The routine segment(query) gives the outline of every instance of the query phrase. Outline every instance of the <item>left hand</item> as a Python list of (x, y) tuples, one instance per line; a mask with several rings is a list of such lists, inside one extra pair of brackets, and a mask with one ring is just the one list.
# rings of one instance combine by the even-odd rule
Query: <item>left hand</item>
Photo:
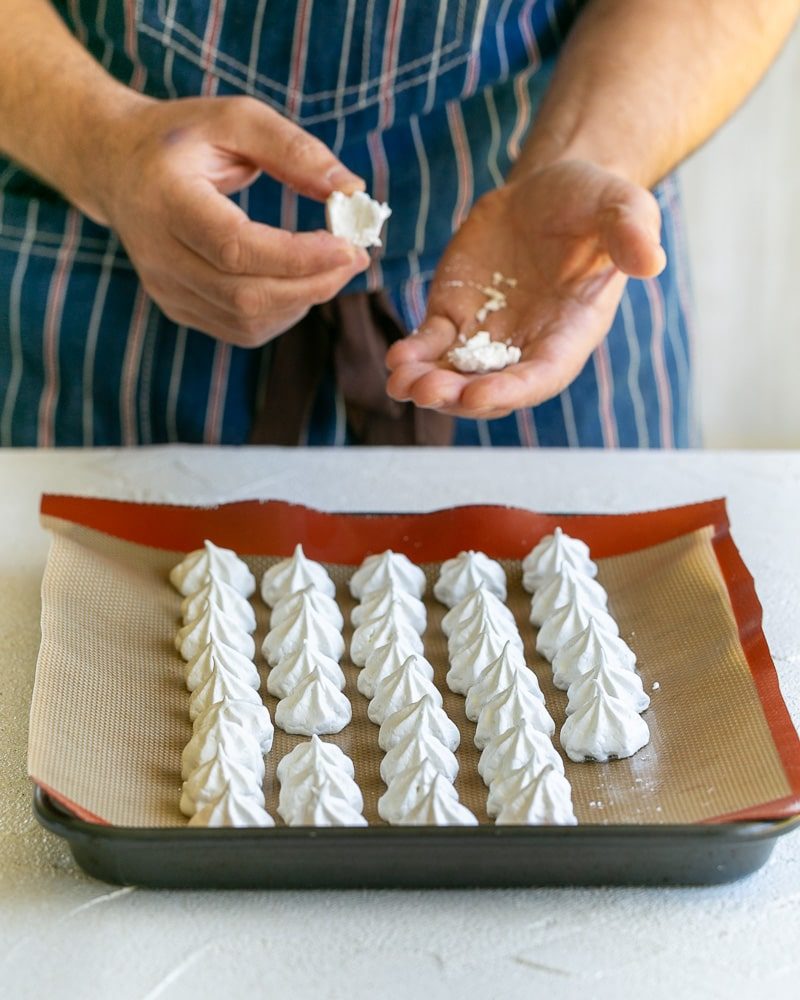
[[(534, 406), (560, 393), (578, 374), (610, 328), (628, 276), (653, 277), (665, 267), (666, 257), (660, 242), (660, 212), (655, 198), (644, 188), (586, 161), (560, 162), (512, 179), (502, 188), (481, 197), (449, 244), (431, 285), (426, 318), (416, 334), (392, 346), (386, 358), (391, 374), (386, 388), (390, 396), (460, 417), (494, 419), (520, 408)], [(489, 329), (494, 340), (509, 340), (523, 350), (520, 362), (496, 373), (473, 375), (456, 372), (446, 358), (460, 333), (470, 336), (480, 329)], [(516, 287), (499, 285), (507, 295), (507, 306), (480, 323), (474, 317), (486, 298), (474, 285), (490, 286), (494, 272), (516, 280)]]

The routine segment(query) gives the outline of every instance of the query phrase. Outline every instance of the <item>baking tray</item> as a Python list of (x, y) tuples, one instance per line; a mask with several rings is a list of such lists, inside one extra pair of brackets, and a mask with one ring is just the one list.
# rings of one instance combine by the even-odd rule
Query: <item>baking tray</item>
[(705, 885), (729, 883), (751, 874), (766, 863), (779, 837), (798, 827), (800, 817), (771, 822), (742, 822), (714, 825), (645, 826), (637, 825), (550, 827), (405, 828), (379, 827), (348, 829), (277, 828), (268, 830), (139, 829), (102, 826), (76, 818), (38, 787), (34, 793), (34, 815), (48, 830), (66, 839), (79, 866), (91, 876), (114, 884), (172, 888), (461, 888), (572, 885)]
[(187, 551), (208, 536), (243, 553), (255, 550), (283, 557), (301, 539), (311, 557), (355, 566), (367, 552), (391, 546), (422, 562), (441, 560), (476, 538), (497, 558), (516, 559), (557, 522), (588, 540), (599, 558), (635, 552), (703, 529), (710, 536), (734, 612), (746, 673), (751, 673), (757, 704), (767, 722), (786, 777), (786, 790), (779, 796), (766, 795), (697, 822), (619, 822), (619, 817), (570, 828), (501, 828), (484, 821), (478, 828), (405, 829), (376, 826), (355, 830), (330, 829), (204, 830), (103, 821), (35, 770), (34, 812), (42, 824), (67, 840), (79, 865), (91, 875), (114, 883), (178, 887), (435, 887), (579, 884), (709, 884), (733, 881), (764, 865), (778, 837), (797, 826), (800, 797), (800, 745), (780, 695), (775, 672), (761, 629), (761, 615), (752, 580), (731, 538), (723, 501), (631, 515), (542, 515), (510, 508), (462, 507), (423, 515), (335, 515), (277, 502), (249, 502), (208, 509), (125, 503), (72, 497), (44, 497), (42, 507), (44, 521), (77, 535), (86, 528), (98, 534), (97, 544), (106, 550), (105, 536), (151, 549)]

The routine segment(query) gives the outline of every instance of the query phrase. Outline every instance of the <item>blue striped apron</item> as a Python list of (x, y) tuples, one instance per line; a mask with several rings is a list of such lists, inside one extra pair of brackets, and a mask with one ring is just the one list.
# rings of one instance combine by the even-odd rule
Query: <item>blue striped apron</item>
[[(409, 330), (422, 321), (429, 281), (451, 234), (480, 194), (500, 185), (520, 150), (580, 0), (294, 0), (54, 0), (70, 30), (116, 78), (159, 99), (196, 95), (252, 94), (321, 138), (394, 210), (384, 247), (366, 273), (353, 281), (347, 291), (385, 289)], [(146, 295), (115, 234), (91, 222), (12, 162), (0, 159), (0, 445), (137, 445), (172, 441), (235, 443), (246, 441), (268, 380), (270, 348), (238, 349), (169, 321)], [(671, 264), (658, 279), (629, 282), (610, 334), (566, 392), (546, 403), (492, 422), (457, 420), (455, 442), (464, 445), (681, 447), (694, 443), (689, 295), (678, 190), (670, 177), (655, 191), (664, 216), (664, 243)], [(253, 218), (294, 230), (324, 226), (323, 209), (263, 176), (237, 199)], [(305, 437), (308, 444), (342, 444), (350, 439), (336, 385), (323, 386)]]

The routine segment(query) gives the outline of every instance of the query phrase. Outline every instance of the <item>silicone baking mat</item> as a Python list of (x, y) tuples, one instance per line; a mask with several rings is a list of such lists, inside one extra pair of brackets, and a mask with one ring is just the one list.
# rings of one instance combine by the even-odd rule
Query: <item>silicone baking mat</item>
[[(29, 771), (34, 780), (81, 818), (122, 826), (166, 827), (186, 824), (178, 809), (181, 751), (191, 734), (182, 661), (172, 646), (181, 599), (166, 580), (169, 568), (206, 538), (239, 551), (257, 575), (301, 541), (308, 555), (325, 563), (337, 582), (337, 596), (348, 620), (352, 603), (345, 581), (366, 554), (390, 548), (407, 553), (434, 580), (441, 561), (470, 546), (502, 560), (509, 576), (509, 600), (558, 730), (564, 719), (565, 694), (552, 686), (549, 665), (535, 653), (535, 629), (526, 621), (530, 597), (522, 590), (520, 560), (538, 539), (557, 525), (589, 542), (623, 637), (634, 648), (651, 707), (645, 714), (653, 738), (634, 758), (605, 764), (565, 764), (581, 824), (676, 824), (785, 817), (800, 811), (800, 743), (780, 695), (775, 671), (761, 628), (761, 612), (752, 581), (731, 538), (723, 501), (631, 515), (546, 515), (504, 507), (465, 507), (425, 514), (395, 515), (328, 514), (281, 502), (247, 502), (208, 508), (150, 505), (47, 495), (42, 502), (43, 522), (54, 537), (43, 583), (42, 636), (31, 715)], [(445, 610), (429, 595), (425, 646), (448, 712), (462, 732), (457, 786), (461, 799), (486, 824), (486, 789), (478, 775), (473, 723), (465, 719), (463, 699), (446, 689), (446, 642), (438, 625)], [(353, 723), (332, 739), (353, 757), (369, 824), (380, 825), (375, 803), (382, 792), (377, 727), (366, 718), (367, 701), (356, 689), (357, 670), (345, 659), (346, 691), (353, 705)], [(268, 810), (276, 816), (275, 763), (300, 739), (277, 731), (264, 782)], [(268, 625), (268, 611), (256, 594), (259, 646)], [(273, 716), (276, 701), (262, 692)]]

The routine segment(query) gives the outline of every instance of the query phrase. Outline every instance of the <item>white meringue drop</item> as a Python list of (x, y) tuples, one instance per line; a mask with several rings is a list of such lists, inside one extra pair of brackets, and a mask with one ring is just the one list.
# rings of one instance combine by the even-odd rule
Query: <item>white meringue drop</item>
[(297, 544), (292, 556), (280, 561), (264, 572), (261, 584), (261, 597), (271, 608), (282, 599), (312, 585), (331, 598), (335, 597), (335, 586), (326, 569), (319, 563), (309, 559), (305, 556), (302, 545)]
[(408, 623), (421, 635), (425, 631), (427, 624), (427, 613), (424, 603), (412, 593), (401, 588), (395, 583), (390, 583), (379, 589), (368, 593), (360, 604), (355, 605), (351, 613), (351, 622), (355, 628), (367, 622), (382, 617), (392, 604), (399, 603), (405, 611)]
[(254, 772), (245, 766), (234, 757), (228, 755), (222, 745), (218, 745), (213, 757), (192, 772), (183, 784), (180, 805), (181, 812), (188, 816), (194, 815), (201, 807), (217, 800), (229, 785), (236, 794), (256, 797), (264, 806), (264, 799), (261, 781)]
[(424, 571), (403, 554), (387, 550), (383, 552), (366, 557), (350, 579), (349, 586), (352, 596), (359, 600), (364, 600), (366, 596), (392, 584), (418, 598), (422, 598), (426, 588), (426, 580)]
[(193, 691), (204, 684), (212, 674), (219, 671), (249, 685), (256, 691), (260, 688), (261, 681), (259, 673), (252, 660), (233, 648), (222, 643), (211, 641), (185, 665), (185, 679), (188, 690)]
[(500, 620), (504, 620), (515, 626), (515, 620), (512, 612), (503, 602), (488, 586), (484, 580), (456, 604), (443, 616), (441, 623), (441, 629), (448, 638), (461, 626), (466, 627), (475, 619), (492, 621), (496, 623)]
[(343, 799), (333, 793), (328, 784), (322, 782), (317, 788), (311, 789), (309, 794), (293, 813), (289, 825), (293, 827), (305, 826), (316, 827), (363, 827), (368, 825), (366, 819)]
[(518, 797), (524, 788), (541, 772), (542, 768), (531, 761), (527, 761), (512, 770), (499, 773), (490, 785), (486, 806), (486, 810), (489, 816), (496, 817), (506, 803)]
[(317, 794), (320, 788), (324, 787), (329, 794), (342, 799), (359, 814), (363, 809), (363, 797), (358, 785), (344, 770), (329, 762), (323, 757), (317, 761), (308, 763), (303, 771), (292, 773), (291, 778), (282, 783), (279, 795), (278, 813), (288, 825), (292, 825), (292, 820), (304, 811), (308, 798)]
[(604, 762), (611, 759), (630, 757), (647, 744), (650, 738), (649, 727), (636, 710), (623, 700), (610, 696), (596, 680), (589, 680), (587, 696), (580, 707), (567, 718), (561, 730), (560, 741), (569, 758), (575, 762), (592, 761)]
[(478, 820), (470, 810), (444, 790), (446, 779), (440, 774), (435, 777), (418, 801), (396, 821), (398, 826), (478, 826)]
[(250, 602), (233, 587), (211, 574), (207, 583), (195, 593), (183, 599), (181, 603), (181, 615), (184, 626), (200, 617), (209, 603), (214, 605), (243, 631), (250, 633), (256, 629), (256, 619), (254, 610)]
[(321, 652), (308, 640), (303, 640), (302, 644), (278, 662), (269, 672), (266, 685), (268, 693), (278, 698), (286, 698), (290, 693), (317, 668), (342, 692), (345, 687), (345, 674), (337, 661)]
[(368, 718), (377, 725), (382, 724), (387, 717), (402, 708), (414, 703), (427, 694), (431, 696), (437, 706), (442, 707), (442, 696), (417, 663), (417, 658), (411, 655), (402, 666), (377, 683), (374, 695), (368, 707)]
[(619, 664), (633, 670), (636, 664), (636, 656), (627, 644), (620, 638), (605, 631), (595, 619), (590, 619), (586, 627), (561, 647), (556, 654), (552, 662), (554, 686), (562, 690), (567, 690), (571, 684), (595, 665), (603, 654)]
[(175, 640), (175, 646), (185, 660), (191, 660), (212, 641), (232, 647), (251, 660), (255, 653), (255, 643), (252, 637), (212, 604), (207, 604), (201, 615), (178, 631)]
[(235, 700), (224, 695), (221, 700), (213, 704), (193, 720), (193, 732), (198, 733), (212, 725), (217, 720), (223, 718), (247, 728), (256, 738), (263, 753), (267, 753), (271, 748), (274, 735), (274, 728), (267, 708), (260, 700), (255, 704), (248, 700)]
[(484, 705), (478, 717), (475, 736), (475, 745), (482, 750), (492, 738), (502, 733), (524, 719), (546, 734), (551, 735), (555, 732), (555, 723), (544, 705), (528, 691), (516, 674), (510, 684)]
[(396, 638), (400, 638), (416, 652), (421, 654), (425, 651), (423, 641), (418, 633), (404, 617), (404, 613), (396, 607), (381, 619), (365, 623), (355, 629), (350, 646), (350, 657), (355, 666), (364, 666), (369, 655), (373, 650)]
[(499, 633), (491, 626), (485, 629), (467, 646), (457, 652), (450, 660), (450, 668), (446, 676), (446, 682), (449, 688), (456, 693), (466, 695), (473, 684), (477, 682), (482, 672), (501, 655), (504, 649), (508, 644), (509, 657), (521, 667), (525, 666), (524, 655), (518, 646), (508, 639), (507, 635)]
[(570, 564), (565, 564), (562, 570), (549, 579), (547, 583), (536, 591), (532, 599), (529, 620), (534, 626), (541, 626), (551, 613), (571, 600), (575, 593), (585, 606), (607, 612), (608, 597), (606, 591), (596, 580), (577, 571)]
[(378, 741), (382, 750), (387, 751), (403, 740), (411, 733), (426, 737), (431, 736), (452, 751), (456, 750), (460, 742), (460, 734), (458, 728), (447, 715), (443, 708), (437, 705), (430, 695), (425, 695), (416, 702), (402, 708), (386, 717), (380, 728)]
[(255, 592), (255, 579), (244, 561), (240, 559), (233, 550), (219, 547), (207, 539), (202, 548), (192, 551), (177, 565), (170, 571), (169, 578), (174, 587), (185, 596), (193, 595), (208, 583), (211, 575), (235, 588), (243, 597), (248, 598)]
[(562, 760), (550, 738), (528, 721), (523, 719), (516, 724), (490, 740), (482, 751), (478, 766), (478, 771), (485, 784), (490, 785), (498, 776), (509, 772), (530, 761), (537, 770), (549, 764), (563, 773), (564, 767)]
[(589, 548), (583, 541), (565, 534), (560, 527), (556, 527), (552, 535), (544, 536), (540, 541), (522, 561), (523, 577), (523, 587), (531, 593), (557, 573), (567, 564), (587, 576), (596, 577), (597, 567), (590, 557)]
[(245, 795), (235, 791), (229, 786), (216, 800), (205, 805), (195, 813), (189, 821), (188, 826), (197, 827), (271, 827), (275, 825), (273, 818), (264, 809), (262, 800), (252, 795)]
[(602, 650), (597, 661), (569, 687), (566, 714), (571, 715), (593, 696), (594, 692), (590, 682), (596, 681), (609, 696), (625, 701), (638, 713), (644, 712), (650, 705), (650, 698), (644, 691), (641, 677), (626, 664), (621, 664), (608, 656)]
[(315, 669), (290, 695), (279, 701), (275, 711), (275, 723), (287, 733), (305, 735), (309, 736), (315, 734), (322, 735), (340, 732), (352, 719), (352, 708), (349, 700), (319, 669)]
[(576, 825), (577, 821), (573, 809), (571, 795), (571, 787), (565, 777), (554, 768), (547, 766), (528, 783), (522, 787), (516, 795), (508, 798), (498, 813), (496, 821), (497, 825)]
[(270, 619), (270, 628), (274, 628), (287, 619), (295, 619), (302, 608), (308, 607), (331, 624), (334, 629), (341, 631), (344, 625), (344, 618), (336, 601), (314, 585), (309, 585), (303, 589), (286, 595), (278, 600), (272, 608)]
[(473, 591), (482, 583), (504, 602), (507, 593), (505, 572), (500, 563), (481, 552), (470, 550), (460, 552), (457, 556), (442, 562), (439, 576), (434, 586), (434, 594), (437, 600), (451, 608), (457, 604)]
[(468, 719), (476, 721), (484, 705), (493, 697), (508, 686), (514, 677), (519, 673), (519, 682), (530, 691), (530, 693), (544, 704), (544, 696), (541, 690), (536, 676), (513, 651), (514, 647), (507, 642), (499, 656), (485, 667), (467, 693), (465, 711)]
[(380, 775), (387, 787), (396, 775), (410, 767), (419, 765), (427, 758), (435, 769), (453, 783), (459, 771), (459, 764), (454, 754), (434, 737), (421, 733), (411, 732), (400, 742), (391, 748), (381, 760)]
[[(377, 808), (379, 816), (388, 823), (396, 825), (405, 814), (416, 805), (427, 790), (435, 777), (440, 773), (426, 757), (421, 763), (396, 773), (388, 785), (386, 791), (378, 800)], [(446, 780), (442, 786), (442, 793), (458, 801), (458, 795), (453, 785)]]
[(262, 705), (261, 697), (251, 685), (239, 679), (235, 675), (223, 670), (214, 670), (209, 675), (206, 680), (191, 693), (189, 701), (189, 718), (194, 720), (224, 698), (250, 702), (258, 706)]
[(311, 766), (317, 766), (324, 760), (330, 765), (342, 770), (352, 778), (355, 774), (353, 761), (341, 749), (338, 745), (321, 740), (317, 735), (312, 735), (310, 740), (299, 744), (281, 759), (276, 768), (276, 776), (280, 783), (288, 782)]
[(226, 716), (217, 716), (210, 724), (196, 731), (183, 750), (181, 758), (181, 777), (185, 780), (197, 769), (215, 756), (218, 746), (222, 745), (227, 755), (251, 770), (257, 777), (259, 782), (263, 780), (265, 769), (263, 753), (259, 744), (258, 734), (251, 729)]
[(416, 666), (429, 680), (434, 681), (434, 668), (426, 658), (414, 650), (413, 645), (406, 636), (395, 636), (387, 643), (374, 649), (367, 658), (366, 663), (357, 678), (357, 687), (364, 696), (371, 699), (374, 695), (378, 683), (403, 666), (410, 657), (414, 657)]
[(536, 642), (537, 651), (551, 662), (559, 649), (588, 625), (590, 620), (594, 620), (597, 626), (612, 635), (617, 636), (619, 632), (616, 622), (608, 613), (596, 608), (585, 605), (575, 592), (573, 587), (572, 599), (568, 603), (552, 612), (545, 621), (539, 630)]
[(451, 661), (457, 653), (471, 644), (478, 638), (480, 634), (488, 629), (492, 630), (510, 642), (520, 650), (523, 650), (523, 643), (518, 629), (515, 622), (501, 617), (495, 617), (476, 615), (472, 621), (461, 623), (459, 627), (452, 632), (448, 640), (448, 656)]
[(345, 652), (344, 639), (339, 631), (309, 605), (302, 605), (293, 618), (287, 617), (267, 633), (261, 647), (263, 654), (272, 667), (297, 649), (306, 641), (314, 648), (333, 659), (340, 660)]

